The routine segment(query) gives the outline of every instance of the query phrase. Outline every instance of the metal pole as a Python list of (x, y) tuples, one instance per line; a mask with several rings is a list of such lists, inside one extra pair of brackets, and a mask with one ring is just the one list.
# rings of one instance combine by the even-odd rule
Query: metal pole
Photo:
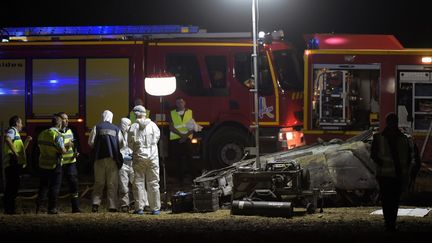
[(168, 203), (167, 186), (166, 171), (165, 162), (166, 150), (164, 133), (165, 119), (164, 107), (163, 100), (163, 96), (160, 96), (161, 116), (161, 133), (160, 140), (161, 152), (160, 161), (162, 166), (163, 180), (163, 191), (162, 193), (164, 198), (163, 199), (164, 204), (163, 206), (165, 210), (168, 208)]
[(258, 83), (258, 54), (257, 31), (258, 26), (257, 19), (258, 0), (252, 0), (252, 25), (253, 31), (252, 29), (253, 37), (253, 69), (254, 83), (255, 87), (253, 91), (254, 93), (254, 101), (255, 129), (255, 139), (256, 165), (258, 169), (261, 169), (259, 151), (259, 106), (258, 108), (259, 102), (259, 96), (258, 92), (259, 88)]

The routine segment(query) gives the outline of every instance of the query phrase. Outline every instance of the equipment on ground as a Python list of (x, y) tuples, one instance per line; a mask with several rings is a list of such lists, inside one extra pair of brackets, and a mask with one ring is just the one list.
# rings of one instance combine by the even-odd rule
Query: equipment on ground
[(298, 163), (293, 160), (278, 160), (278, 161), (267, 163), (264, 170), (255, 170), (251, 168), (243, 168), (239, 171), (233, 174), (233, 187), (232, 198), (233, 202), (231, 210), (231, 214), (248, 215), (254, 214), (273, 216), (283, 216), (290, 217), (294, 207), (305, 207), (308, 213), (314, 213), (317, 207), (317, 201), (319, 194), (319, 190), (310, 190), (310, 177), (308, 169), (302, 169)]

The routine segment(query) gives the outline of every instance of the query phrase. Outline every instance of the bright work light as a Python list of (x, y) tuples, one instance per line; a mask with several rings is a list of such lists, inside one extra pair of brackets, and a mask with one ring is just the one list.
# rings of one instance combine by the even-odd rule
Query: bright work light
[(145, 80), (145, 91), (149, 94), (155, 96), (166, 96), (172, 94), (176, 89), (176, 79), (174, 76), (164, 75), (160, 75), (158, 76), (154, 76), (146, 77)]

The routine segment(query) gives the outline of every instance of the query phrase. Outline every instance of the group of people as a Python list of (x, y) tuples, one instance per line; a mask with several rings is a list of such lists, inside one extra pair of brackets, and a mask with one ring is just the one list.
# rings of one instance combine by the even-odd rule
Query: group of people
[[(100, 206), (105, 185), (106, 185), (108, 209), (111, 212), (116, 212), (120, 206), (120, 210), (125, 212), (129, 211), (130, 202), (129, 197), (129, 183), (132, 183), (132, 191), (136, 202), (134, 214), (144, 214), (144, 209), (147, 205), (151, 209), (151, 214), (155, 215), (160, 214), (159, 169), (158, 143), (160, 136), (160, 131), (156, 124), (147, 117), (145, 108), (141, 105), (138, 105), (133, 108), (133, 112), (136, 117), (136, 121), (133, 124), (129, 118), (121, 118), (120, 128), (112, 124), (113, 113), (106, 109), (102, 114), (102, 122), (98, 123), (92, 130), (89, 137), (88, 143), (93, 148), (95, 157), (94, 168), (95, 184), (94, 182), (92, 201), (92, 212), (98, 212)], [(120, 197), (120, 205), (117, 198)]]
[[(119, 126), (112, 124), (113, 114), (110, 110), (103, 111), (100, 122), (93, 127), (89, 136), (88, 142), (94, 156), (94, 182), (92, 198), (92, 212), (98, 212), (106, 186), (107, 206), (109, 212), (130, 212), (132, 209), (129, 189), (131, 185), (134, 202), (133, 213), (142, 215), (147, 209), (152, 216), (160, 214), (161, 205), (159, 185), (159, 161), (158, 144), (161, 134), (157, 125), (148, 118), (148, 113), (139, 98), (129, 116), (122, 118)], [(81, 212), (79, 205), (78, 180), (76, 161), (78, 154), (73, 134), (68, 125), (68, 117), (66, 113), (62, 112), (53, 115), (51, 123), (52, 127), (43, 131), (39, 134), (37, 142), (40, 152), (38, 163), (40, 171), (40, 184), (38, 196), (36, 200), (37, 214), (48, 197), (47, 214), (58, 214), (57, 202), (63, 176), (67, 180), (71, 197), (72, 214)], [(20, 182), (20, 172), (27, 164), (25, 151), (32, 138), (28, 136), (22, 141), (19, 133), (23, 128), (22, 119), (14, 115), (9, 121), (9, 128), (5, 137), (4, 155), (3, 165), (5, 169), (6, 188), (4, 199), (4, 213), (9, 214), (16, 214), (15, 200), (17, 196)], [(186, 108), (184, 99), (179, 97), (176, 101), (176, 108), (170, 112), (170, 145), (175, 157), (178, 161), (178, 180), (182, 181), (190, 155), (190, 140), (197, 125), (192, 119), (192, 110)]]
[[(132, 193), (136, 202), (133, 214), (144, 214), (145, 209), (149, 209), (151, 215), (160, 215), (161, 204), (159, 186), (159, 163), (158, 144), (161, 134), (157, 125), (148, 118), (146, 109), (138, 98), (128, 118), (122, 118), (120, 126), (112, 125), (113, 113), (107, 109), (102, 113), (101, 122), (94, 126), (90, 134), (88, 142), (94, 152), (94, 183), (92, 199), (92, 212), (98, 212), (102, 200), (102, 196), (106, 185), (108, 209), (111, 212), (129, 212), (131, 203), (129, 196), (129, 184), (132, 184)], [(396, 229), (396, 220), (401, 194), (409, 186), (410, 172), (418, 170), (419, 160), (417, 148), (411, 139), (401, 132), (398, 127), (398, 118), (396, 114), (391, 113), (386, 116), (386, 126), (382, 132), (374, 135), (371, 150), (371, 157), (377, 166), (376, 175), (379, 186), (386, 230), (392, 231)], [(61, 112), (54, 115), (51, 122), (52, 127), (41, 132), (38, 137), (40, 178), (40, 185), (36, 205), (36, 213), (44, 201), (48, 197), (48, 214), (57, 214), (57, 200), (63, 176), (67, 180), (71, 197), (72, 213), (82, 212), (79, 206), (78, 181), (76, 159), (78, 155), (73, 134), (68, 125), (68, 117), (66, 113)], [(20, 184), (20, 171), (27, 166), (26, 149), (33, 137), (29, 136), (22, 142), (20, 135), (23, 126), (21, 117), (14, 116), (9, 119), (9, 128), (5, 134), (3, 152), (6, 184), (4, 196), (4, 214), (16, 214), (15, 202)], [(176, 108), (170, 112), (170, 146), (179, 166), (177, 169), (179, 182), (182, 182), (186, 164), (190, 154), (190, 142), (193, 132), (197, 130), (197, 125), (193, 120), (192, 110), (186, 108), (184, 98), (176, 98)]]
[[(71, 204), (73, 213), (81, 212), (79, 205), (78, 182), (76, 163), (77, 152), (72, 131), (68, 127), (68, 118), (67, 114), (63, 112), (59, 112), (52, 117), (51, 123), (52, 127), (41, 132), (38, 137), (38, 145), (40, 152), (38, 163), (40, 171), (40, 183), (38, 195), (36, 202), (36, 213), (38, 213), (40, 208), (44, 201), (48, 198), (48, 214), (58, 214), (57, 201), (63, 175), (69, 184), (69, 192), (71, 196)], [(20, 183), (20, 178), (21, 170), (27, 166), (26, 149), (33, 137), (27, 136), (25, 142), (22, 141), (19, 133), (23, 126), (21, 118), (15, 115), (9, 119), (9, 128), (6, 133), (4, 140), (5, 144), (3, 148), (3, 165), (5, 169), (5, 181), (4, 210), (5, 214), (16, 214), (16, 207), (15, 200), (17, 196)]]

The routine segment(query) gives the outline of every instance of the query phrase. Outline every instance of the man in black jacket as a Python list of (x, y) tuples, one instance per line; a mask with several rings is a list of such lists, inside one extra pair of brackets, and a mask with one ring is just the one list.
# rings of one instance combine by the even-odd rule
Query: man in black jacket
[(377, 171), (376, 175), (379, 185), (386, 230), (391, 231), (396, 231), (396, 222), (400, 199), (403, 190), (407, 189), (409, 178), (409, 171), (411, 160), (411, 151), (408, 139), (398, 128), (398, 116), (394, 113), (389, 113), (386, 117), (386, 128), (380, 133), (374, 134), (371, 150), (371, 157), (377, 165)]

